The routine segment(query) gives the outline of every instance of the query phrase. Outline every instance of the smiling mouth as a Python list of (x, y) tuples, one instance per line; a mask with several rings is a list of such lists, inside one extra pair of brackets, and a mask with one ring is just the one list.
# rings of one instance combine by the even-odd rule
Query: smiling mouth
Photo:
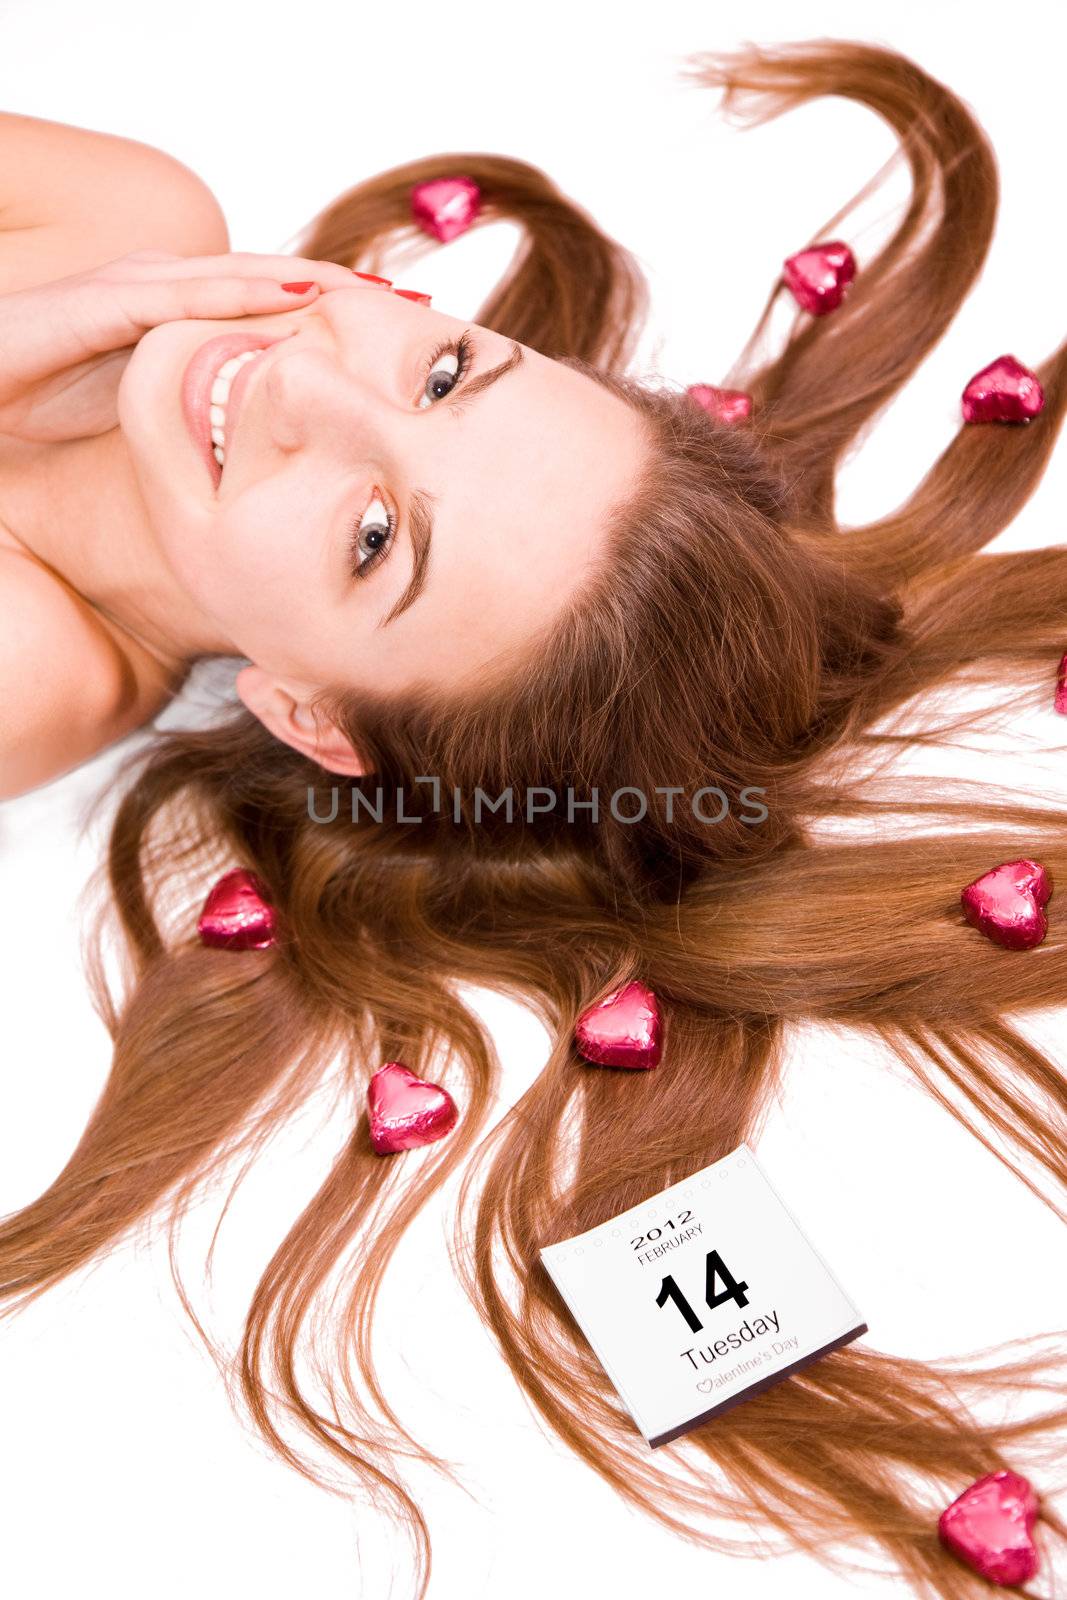
[(228, 359), (218, 369), (210, 393), (210, 406), (211, 438), (215, 457), (221, 467), (225, 460), (227, 405), (234, 380), (243, 366), (256, 359), (263, 351), (249, 350)]
[(203, 459), (216, 491), (220, 485), (227, 448), (232, 449), (237, 417), (250, 376), (244, 369), (255, 355), (259, 355), (293, 335), (229, 333), (208, 340), (192, 355), (181, 381), (181, 406), (188, 430)]

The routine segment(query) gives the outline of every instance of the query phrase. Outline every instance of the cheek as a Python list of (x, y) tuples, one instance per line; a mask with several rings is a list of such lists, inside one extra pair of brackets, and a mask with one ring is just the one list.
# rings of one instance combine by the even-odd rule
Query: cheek
[(328, 649), (335, 599), (329, 587), (321, 538), (316, 542), (303, 531), (307, 520), (258, 495), (255, 504), (240, 504), (216, 514), (209, 523), (207, 541), (198, 548), (195, 579), (200, 603), (209, 610), (248, 656), (266, 668), (302, 673)]
[(290, 617), (295, 621), (306, 609), (308, 597), (318, 585), (310, 581), (305, 562), (301, 561), (298, 543), (291, 537), (286, 521), (275, 514), (253, 514), (235, 509), (212, 518), (210, 547), (206, 554), (208, 578), (219, 598), (236, 605), (246, 616), (270, 618)]

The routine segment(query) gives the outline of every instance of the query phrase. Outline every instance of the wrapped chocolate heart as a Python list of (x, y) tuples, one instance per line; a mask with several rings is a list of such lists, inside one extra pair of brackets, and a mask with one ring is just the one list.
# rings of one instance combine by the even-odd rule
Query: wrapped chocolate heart
[(1060, 659), (1057, 671), (1057, 680), (1054, 701), (1054, 708), (1057, 713), (1067, 715), (1067, 653), (1063, 653)]
[(1032, 1532), (1040, 1509), (1037, 1497), (1028, 1480), (1012, 1471), (1002, 1470), (986, 1475), (969, 1486), (941, 1515), (937, 1529), (944, 1545), (985, 1579), (999, 1586), (1014, 1587), (1030, 1580), (1038, 1571), (1039, 1559)]
[(1042, 942), (1047, 932), (1048, 923), (1044, 908), (1051, 895), (1053, 887), (1051, 875), (1045, 866), (1027, 857), (994, 867), (966, 886), (961, 893), (961, 906), (966, 920), (988, 938), (1010, 949), (1028, 949)]
[(582, 1013), (575, 1028), (575, 1043), (580, 1054), (591, 1064), (637, 1069), (647, 1069), (656, 1066), (660, 1060), (662, 1027), (658, 1004), (654, 992), (637, 980), (628, 983)]
[(856, 261), (848, 245), (839, 241), (832, 241), (799, 252), (788, 258), (783, 264), (783, 280), (801, 308), (815, 316), (825, 315), (839, 307), (856, 273)]
[(221, 876), (208, 894), (198, 921), (198, 933), (203, 944), (210, 947), (241, 951), (266, 948), (276, 942), (276, 911), (269, 902), (266, 889), (257, 875), (246, 869), (235, 869)]
[(978, 372), (967, 384), (962, 395), (963, 420), (969, 424), (994, 423), (1027, 423), (1043, 409), (1045, 401), (1043, 389), (1036, 375), (1010, 355), (1003, 355)]
[(714, 420), (729, 425), (734, 425), (747, 419), (751, 414), (752, 400), (750, 395), (740, 390), (718, 388), (714, 386), (700, 383), (687, 386), (686, 393)]
[(411, 196), (412, 215), (423, 231), (443, 244), (449, 242), (470, 228), (482, 207), (479, 185), (466, 175), (427, 181), (414, 186)]
[(430, 1144), (442, 1138), (452, 1130), (458, 1118), (458, 1110), (450, 1094), (442, 1087), (421, 1079), (402, 1062), (388, 1062), (373, 1075), (368, 1088), (368, 1115), (371, 1141), (376, 1154), (389, 1154)]

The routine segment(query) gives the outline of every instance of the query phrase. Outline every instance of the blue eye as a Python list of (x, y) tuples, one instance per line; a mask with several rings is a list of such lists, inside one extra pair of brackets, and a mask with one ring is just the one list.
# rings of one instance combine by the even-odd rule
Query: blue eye
[[(374, 498), (351, 531), (350, 546), (350, 571), (355, 578), (366, 577), (384, 558), (391, 547), (396, 530), (397, 517), (385, 505), (377, 490)], [(427, 393), (425, 388), (418, 402), (419, 409), (425, 409), (444, 399), (458, 387), (469, 370), (474, 351), (469, 335), (466, 331), (458, 340), (438, 347), (430, 357), (425, 386), (445, 384), (444, 392)], [(454, 369), (445, 362), (454, 363)]]
[(385, 506), (379, 494), (375, 493), (374, 498), (353, 530), (351, 548), (356, 576), (364, 576), (371, 566), (381, 559), (389, 545), (395, 532), (396, 518)]
[[(432, 357), (426, 384), (435, 386), (435, 392), (431, 394), (424, 392), (418, 403), (420, 408), (427, 408), (437, 401), (446, 398), (462, 381), (469, 368), (471, 357), (471, 342), (466, 332), (457, 342), (439, 347)], [(447, 385), (443, 393), (436, 390), (436, 386), (444, 381)], [(451, 369), (443, 363), (455, 363)]]

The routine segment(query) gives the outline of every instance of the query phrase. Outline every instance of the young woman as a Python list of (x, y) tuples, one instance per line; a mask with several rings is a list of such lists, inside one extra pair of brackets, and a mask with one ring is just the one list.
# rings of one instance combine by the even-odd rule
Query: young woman
[[(609, 389), (501, 333), (464, 324), (330, 262), (240, 255), (182, 257), (149, 249), (35, 288), (12, 286), (64, 264), (66, 229), (20, 253), (28, 229), (14, 224), (0, 313), (5, 358), (0, 390), (0, 594), (8, 619), (0, 671), (11, 686), (0, 748), (0, 795), (12, 795), (65, 769), (154, 713), (202, 655), (247, 655), (255, 664), (238, 679), (239, 695), (276, 735), (339, 771), (354, 771), (350, 753), (308, 727), (307, 700), (326, 683), (405, 691), (422, 680), (457, 689), (484, 680), (493, 658), (522, 648), (559, 612), (598, 563), (609, 506), (628, 497), (647, 448), (637, 412)], [(214, 423), (226, 444), (212, 446), (206, 412), (220, 372), (243, 354), (256, 355), (254, 373), (236, 375)], [(52, 126), (10, 116), (4, 129), (15, 144), (54, 143)], [(186, 218), (189, 242), (203, 234), (204, 197)], [(139, 237), (153, 240), (152, 220), (140, 219)], [(566, 539), (545, 537), (551, 526), (567, 526)]]
[[(12, 1306), (43, 1292), (165, 1203), (177, 1219), (203, 1180), (257, 1145), (333, 1071), (352, 1098), (352, 1138), (264, 1273), (249, 1312), (238, 1370), (252, 1415), (287, 1461), (320, 1472), (304, 1438), (393, 1498), (415, 1533), (425, 1595), (430, 1535), (388, 1452), (406, 1434), (375, 1381), (365, 1335), (381, 1275), (407, 1222), (460, 1164), (474, 1247), (459, 1269), (517, 1378), (547, 1421), (623, 1494), (668, 1525), (701, 1539), (707, 1512), (765, 1521), (812, 1549), (872, 1537), (917, 1593), (963, 1598), (987, 1586), (937, 1542), (937, 1511), (981, 1474), (1038, 1460), (1067, 1420), (1062, 1376), (1029, 1356), (994, 1372), (940, 1371), (856, 1344), (838, 1351), (651, 1455), (541, 1265), (538, 1251), (654, 1194), (737, 1147), (773, 1092), (787, 1022), (811, 1016), (873, 1029), (982, 1138), (994, 1130), (1055, 1187), (1067, 1180), (1067, 1086), (1008, 1016), (1067, 1001), (1067, 947), (1055, 932), (1024, 954), (989, 942), (960, 915), (960, 888), (999, 862), (1035, 857), (1064, 882), (1067, 829), (1056, 810), (874, 788), (859, 773), (902, 738), (893, 719), (958, 673), (1035, 705), (1050, 697), (1067, 613), (1067, 551), (978, 554), (1027, 499), (1050, 456), (1064, 407), (1065, 349), (1040, 367), (1045, 409), (1026, 427), (965, 427), (900, 510), (868, 527), (838, 528), (832, 490), (841, 454), (938, 340), (980, 269), (992, 235), (997, 183), (990, 148), (965, 106), (911, 63), (876, 47), (827, 43), (693, 63), (695, 76), (760, 117), (827, 93), (864, 102), (896, 128), (914, 180), (906, 214), (830, 316), (798, 316), (783, 350), (763, 366), (746, 353), (731, 379), (752, 394), (751, 422), (715, 421), (690, 398), (624, 376), (644, 301), (631, 259), (532, 167), (482, 155), (425, 160), (356, 187), (315, 221), (301, 258), (231, 256), (210, 196), (167, 167), (191, 201), (190, 230), (95, 241), (89, 261), (41, 251), (8, 282), (3, 413), (8, 438), (0, 487), (9, 583), (36, 618), (3, 669), (35, 686), (4, 749), (9, 794), (40, 781), (151, 713), (196, 658), (246, 654), (234, 709), (208, 730), (162, 732), (135, 766), (111, 832), (108, 877), (129, 960), (124, 999), (95, 983), (116, 1046), (110, 1080), (76, 1151), (47, 1193), (0, 1228), (0, 1280)], [(525, 247), (471, 327), (352, 275), (409, 234), (411, 185), (461, 170), (482, 188), (483, 214), (524, 224)], [(485, 1139), (497, 1068), (489, 1039), (454, 990), (457, 979), (509, 990), (536, 1006), (557, 1040), (540, 1079)], [(411, 1163), (379, 1158), (368, 1139), (366, 1080), (392, 1059), (449, 1084), (462, 1113), (454, 1131)], [(663, 1063), (645, 1074), (582, 1068), (573, 1045), (578, 1016), (635, 975), (655, 990), (667, 1026)], [(269, 340), (224, 422), (220, 474), (182, 421), (182, 374), (220, 324)], [(196, 911), (219, 871), (254, 869), (278, 912), (276, 943), (237, 954), (200, 943)], [(295, 1356), (324, 1297), (336, 1312), (340, 1382), (312, 1393)], [(897, 814), (936, 821), (922, 840), (817, 837), (819, 821)], [(1029, 1384), (1047, 1401), (1021, 1421), (974, 1414)], [(285, 310), (288, 279), (319, 281), (320, 293)], [(477, 806), (477, 792), (515, 799), (511, 813)], [(1062, 1525), (1043, 1505), (1044, 1548)], [(929, 717), (912, 737), (948, 737)]]

